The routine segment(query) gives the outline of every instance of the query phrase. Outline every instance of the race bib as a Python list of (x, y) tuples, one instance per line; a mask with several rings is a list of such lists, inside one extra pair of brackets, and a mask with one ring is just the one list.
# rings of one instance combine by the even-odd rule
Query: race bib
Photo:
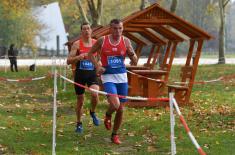
[(94, 66), (91, 61), (87, 60), (82, 60), (80, 61), (80, 65), (79, 69), (86, 70), (94, 70)]
[(123, 57), (121, 56), (108, 56), (108, 65), (112, 68), (119, 68), (124, 66), (123, 59)]

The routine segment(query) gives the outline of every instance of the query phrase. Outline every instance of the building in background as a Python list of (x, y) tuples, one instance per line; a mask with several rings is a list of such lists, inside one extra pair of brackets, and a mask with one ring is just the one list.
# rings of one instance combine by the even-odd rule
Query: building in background
[(67, 33), (66, 33), (64, 24), (60, 9), (58, 2), (55, 2), (50, 4), (41, 6), (36, 8), (33, 13), (35, 16), (43, 26), (43, 28), (40, 33), (40, 35), (36, 37), (36, 41), (38, 48), (42, 49), (46, 49), (52, 51), (56, 51), (57, 49), (57, 41), (59, 36), (59, 46), (58, 46), (60, 51), (59, 54), (64, 54), (65, 47), (64, 44), (68, 41), (67, 37)]

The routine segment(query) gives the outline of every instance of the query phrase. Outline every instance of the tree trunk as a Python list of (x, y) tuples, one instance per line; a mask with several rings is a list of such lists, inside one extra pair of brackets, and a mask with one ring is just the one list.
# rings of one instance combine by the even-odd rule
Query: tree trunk
[(146, 0), (141, 0), (140, 10), (143, 10), (145, 7)]
[(90, 8), (90, 10), (92, 17), (92, 27), (95, 27), (101, 24), (102, 8), (103, 4), (103, 0), (98, 0), (97, 5), (97, 9), (95, 6), (94, 0), (89, 0), (88, 3), (89, 5), (89, 2), (92, 7), (88, 7)]
[(219, 0), (220, 16), (220, 20), (221, 20), (220, 24), (219, 35), (219, 57), (218, 64), (225, 64), (225, 14), (226, 16), (225, 11), (225, 6), (226, 8), (225, 1), (223, 0)]
[(80, 0), (76, 0), (78, 8), (79, 8), (79, 10), (84, 22), (90, 23), (82, 7), (81, 2)]
[(100, 25), (101, 25), (101, 20), (103, 8), (103, 0), (98, 0), (97, 9), (97, 24)]
[(179, 1), (175, 0), (172, 0), (171, 7), (170, 6), (170, 11), (173, 13), (175, 13), (177, 6), (177, 2)]

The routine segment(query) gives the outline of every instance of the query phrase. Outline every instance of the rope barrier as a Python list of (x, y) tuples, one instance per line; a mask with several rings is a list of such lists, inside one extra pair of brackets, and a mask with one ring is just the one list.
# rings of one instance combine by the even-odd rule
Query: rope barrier
[(175, 82), (173, 83), (180, 84), (186, 84), (186, 85), (191, 83), (196, 84), (204, 84), (217, 82), (222, 81), (228, 81), (234, 79), (235, 79), (235, 74), (232, 75), (222, 76), (217, 79), (205, 81), (201, 81), (189, 82)]
[(188, 82), (175, 82), (173, 83), (180, 84), (186, 84), (187, 85), (191, 83), (194, 84), (201, 84), (212, 83), (217, 82), (223, 80), (223, 77), (220, 77), (220, 78), (213, 80), (206, 81), (202, 81)]
[[(222, 76), (217, 79), (204, 81), (187, 82), (173, 82), (176, 84), (186, 84), (184, 85), (193, 84), (203, 84), (212, 83), (220, 81), (230, 80), (235, 78), (235, 75), (230, 75), (226, 76)], [(161, 79), (155, 79), (151, 78), (135, 73), (128, 70), (126, 71), (129, 72), (131, 74), (135, 75), (139, 77), (145, 78), (145, 79), (154, 81), (159, 82), (166, 82), (164, 83), (168, 82)]]
[(152, 81), (161, 82), (166, 82), (166, 81), (159, 79), (155, 79), (144, 76), (130, 71), (128, 69), (127, 72), (131, 73), (129, 74), (138, 75), (136, 76), (141, 77)]
[(187, 124), (181, 112), (180, 111), (180, 110), (176, 101), (174, 97), (172, 100), (177, 113), (179, 115), (181, 123), (182, 123), (188, 135), (193, 143), (197, 149), (199, 154), (202, 155), (206, 155), (206, 154), (202, 149), (198, 143), (190, 130), (190, 129)]
[(44, 76), (32, 78), (17, 79), (10, 79), (2, 77), (0, 77), (0, 81), (13, 82), (28, 82), (42, 80), (46, 78), (52, 76), (49, 74), (46, 76)]
[(61, 75), (58, 75), (65, 80), (78, 86), (86, 89), (92, 92), (93, 92), (104, 95), (109, 96), (114, 96), (119, 98), (123, 98), (133, 100), (149, 101), (157, 101), (168, 102), (169, 100), (169, 98), (152, 98), (138, 97), (126, 96), (114, 94), (107, 93), (102, 91), (96, 90), (80, 84), (73, 81)]

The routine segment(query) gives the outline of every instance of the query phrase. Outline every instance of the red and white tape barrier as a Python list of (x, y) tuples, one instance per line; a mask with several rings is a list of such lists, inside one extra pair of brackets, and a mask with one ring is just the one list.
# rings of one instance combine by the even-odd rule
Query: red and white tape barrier
[(1, 77), (0, 76), (0, 81), (14, 82), (27, 82), (41, 80), (46, 78), (48, 76), (44, 76), (40, 77), (32, 78), (18, 79), (9, 79)]
[(61, 78), (69, 82), (81, 87), (93, 92), (104, 95), (112, 96), (116, 96), (120, 98), (123, 98), (132, 100), (136, 100), (149, 101), (157, 101), (168, 102), (169, 100), (169, 98), (151, 98), (139, 97), (125, 96), (114, 94), (110, 94), (102, 91), (96, 90), (80, 84), (73, 81), (61, 75), (59, 75)]
[[(220, 77), (220, 78), (212, 80), (204, 81), (197, 81), (191, 83), (195, 84), (201, 84), (212, 83), (220, 81), (224, 80), (223, 79), (223, 77)], [(175, 82), (173, 83), (180, 84), (186, 84), (186, 85), (190, 83), (190, 82)]]
[(129, 72), (131, 74), (136, 75), (143, 78), (154, 81), (159, 82), (166, 82), (163, 80), (159, 79), (155, 79), (144, 76), (130, 71), (128, 69), (127, 72)]
[(177, 103), (175, 99), (176, 98), (171, 99), (173, 100), (173, 103), (178, 115), (179, 115), (181, 123), (182, 123), (188, 135), (193, 143), (197, 149), (199, 154), (202, 155), (206, 155), (206, 154), (202, 149), (196, 140), (189, 128), (182, 114), (181, 113)]

